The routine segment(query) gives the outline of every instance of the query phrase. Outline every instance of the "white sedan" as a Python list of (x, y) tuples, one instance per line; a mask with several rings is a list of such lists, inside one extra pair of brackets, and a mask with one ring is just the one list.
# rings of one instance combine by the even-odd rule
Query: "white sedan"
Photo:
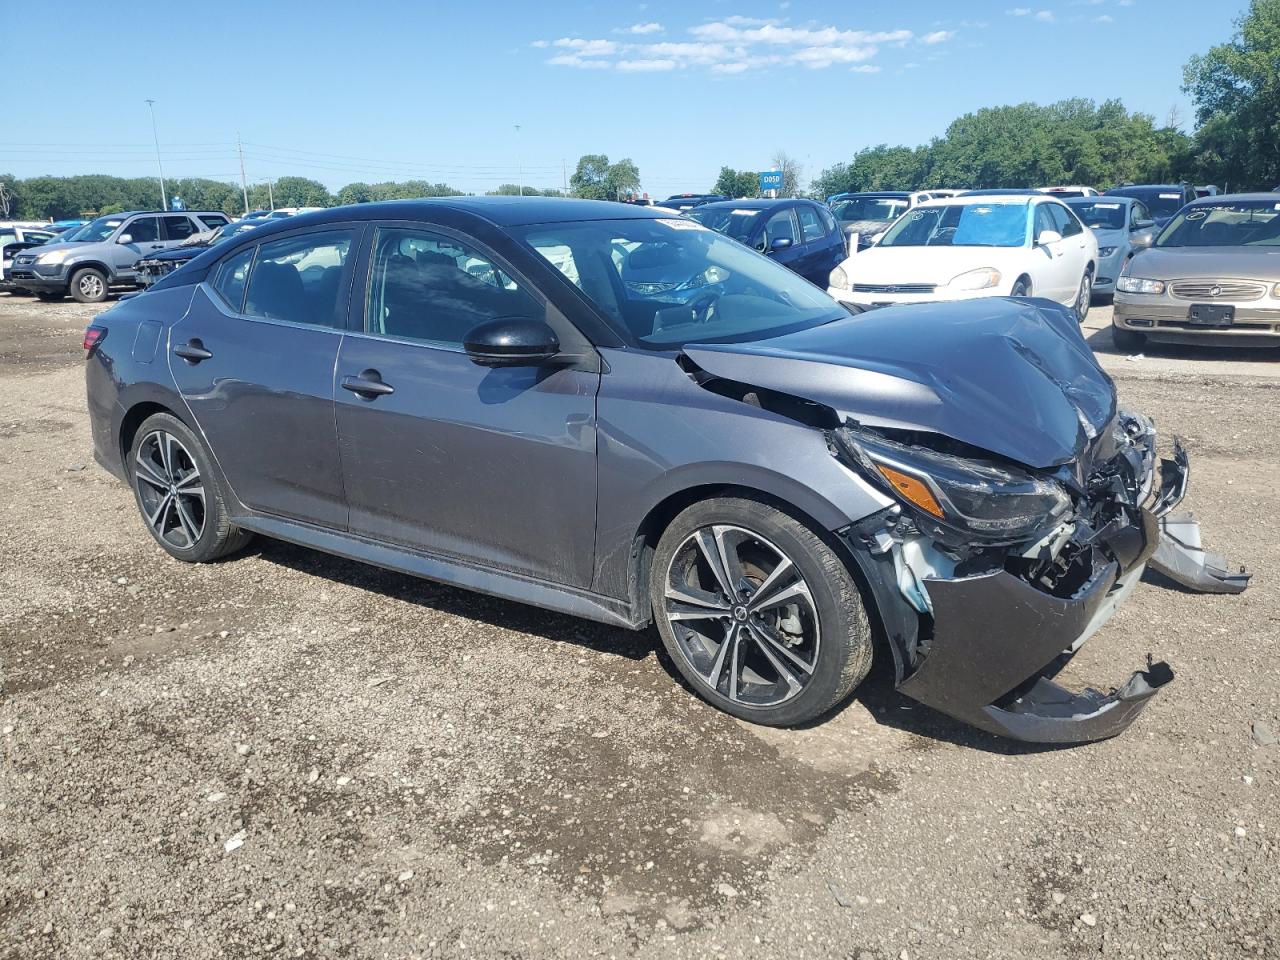
[(1088, 312), (1098, 255), (1097, 239), (1065, 204), (1047, 195), (1029, 191), (1003, 191), (928, 201), (904, 213), (873, 247), (851, 255), (831, 272), (828, 293), (855, 313), (886, 305), (999, 296), (1033, 296), (1051, 299), (1073, 308), (1081, 321)]

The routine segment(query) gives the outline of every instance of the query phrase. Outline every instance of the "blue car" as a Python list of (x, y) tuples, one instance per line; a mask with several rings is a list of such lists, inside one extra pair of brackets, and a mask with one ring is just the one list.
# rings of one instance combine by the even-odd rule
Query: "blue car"
[(1116, 282), (1130, 259), (1138, 252), (1151, 246), (1156, 235), (1156, 223), (1144, 202), (1132, 197), (1116, 195), (1066, 198), (1064, 201), (1087, 227), (1091, 228), (1098, 243), (1098, 261), (1093, 287), (1093, 294), (1114, 295)]
[(707, 227), (741, 242), (769, 256), (811, 282), (825, 289), (831, 272), (847, 255), (843, 233), (833, 214), (826, 206), (810, 200), (796, 199), (745, 199), (705, 204), (689, 211), (686, 215)]

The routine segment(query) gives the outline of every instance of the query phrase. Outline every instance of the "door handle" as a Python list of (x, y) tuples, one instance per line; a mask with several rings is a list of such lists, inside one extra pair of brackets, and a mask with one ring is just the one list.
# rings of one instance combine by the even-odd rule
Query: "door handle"
[(155, 250), (162, 249), (163, 249), (163, 244), (157, 244), (149, 246), (151, 247), (149, 248)]
[(377, 370), (369, 369), (361, 372), (360, 376), (345, 376), (340, 383), (343, 388), (367, 399), (373, 399), (377, 397), (394, 393), (394, 387), (382, 381), (380, 374)]
[(205, 348), (200, 338), (193, 338), (185, 344), (181, 344), (173, 348), (173, 353), (193, 365), (210, 358), (214, 355)]

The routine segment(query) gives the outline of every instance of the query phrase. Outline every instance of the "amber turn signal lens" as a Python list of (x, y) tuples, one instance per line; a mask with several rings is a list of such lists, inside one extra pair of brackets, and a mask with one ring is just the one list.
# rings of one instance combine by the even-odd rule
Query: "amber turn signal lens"
[(944, 512), (927, 486), (919, 479), (881, 464), (876, 464), (879, 470), (898, 493), (906, 500), (935, 517), (944, 518)]

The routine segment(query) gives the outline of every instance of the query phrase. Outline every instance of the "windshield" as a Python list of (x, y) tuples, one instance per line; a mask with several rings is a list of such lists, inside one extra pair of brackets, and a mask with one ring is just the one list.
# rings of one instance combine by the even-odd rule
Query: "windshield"
[(1072, 201), (1067, 204), (1083, 222), (1087, 226), (1100, 230), (1123, 230), (1125, 226), (1125, 204), (1114, 200), (1110, 201), (1089, 199), (1084, 201)]
[(848, 314), (821, 290), (784, 267), (734, 241), (684, 218), (591, 221), (535, 225), (516, 231), (518, 237), (567, 277), (603, 312), (628, 331), (640, 346), (658, 349), (678, 347), (686, 343), (735, 342), (768, 338), (827, 322)]
[(978, 203), (918, 207), (897, 221), (887, 232), (878, 244), (883, 247), (957, 246), (1018, 247), (1026, 244), (1028, 204), (1024, 201), (1017, 203)]
[(97, 218), (77, 231), (73, 239), (77, 241), (100, 242), (109, 239), (119, 226), (124, 222), (123, 218), (117, 216)]
[(867, 221), (890, 222), (907, 210), (909, 203), (908, 199), (890, 198), (858, 197), (836, 201), (832, 206), (832, 213), (843, 223)]
[(1220, 247), (1243, 246), (1280, 246), (1280, 202), (1260, 201), (1232, 201), (1219, 204), (1198, 204), (1177, 215), (1161, 233), (1156, 242), (1157, 247)]
[(703, 207), (691, 209), (686, 215), (709, 228), (746, 244), (752, 235), (757, 219), (763, 211), (758, 209), (733, 209), (722, 207)]
[(1155, 187), (1121, 188), (1107, 191), (1107, 195), (1129, 197), (1140, 200), (1146, 205), (1152, 216), (1163, 219), (1171, 217), (1181, 209), (1184, 204), (1184, 195), (1180, 190)]
[(80, 236), (93, 224), (88, 223), (82, 225), (70, 228), (62, 233), (57, 235), (58, 239), (57, 242), (64, 242), (77, 241), (83, 238)]

